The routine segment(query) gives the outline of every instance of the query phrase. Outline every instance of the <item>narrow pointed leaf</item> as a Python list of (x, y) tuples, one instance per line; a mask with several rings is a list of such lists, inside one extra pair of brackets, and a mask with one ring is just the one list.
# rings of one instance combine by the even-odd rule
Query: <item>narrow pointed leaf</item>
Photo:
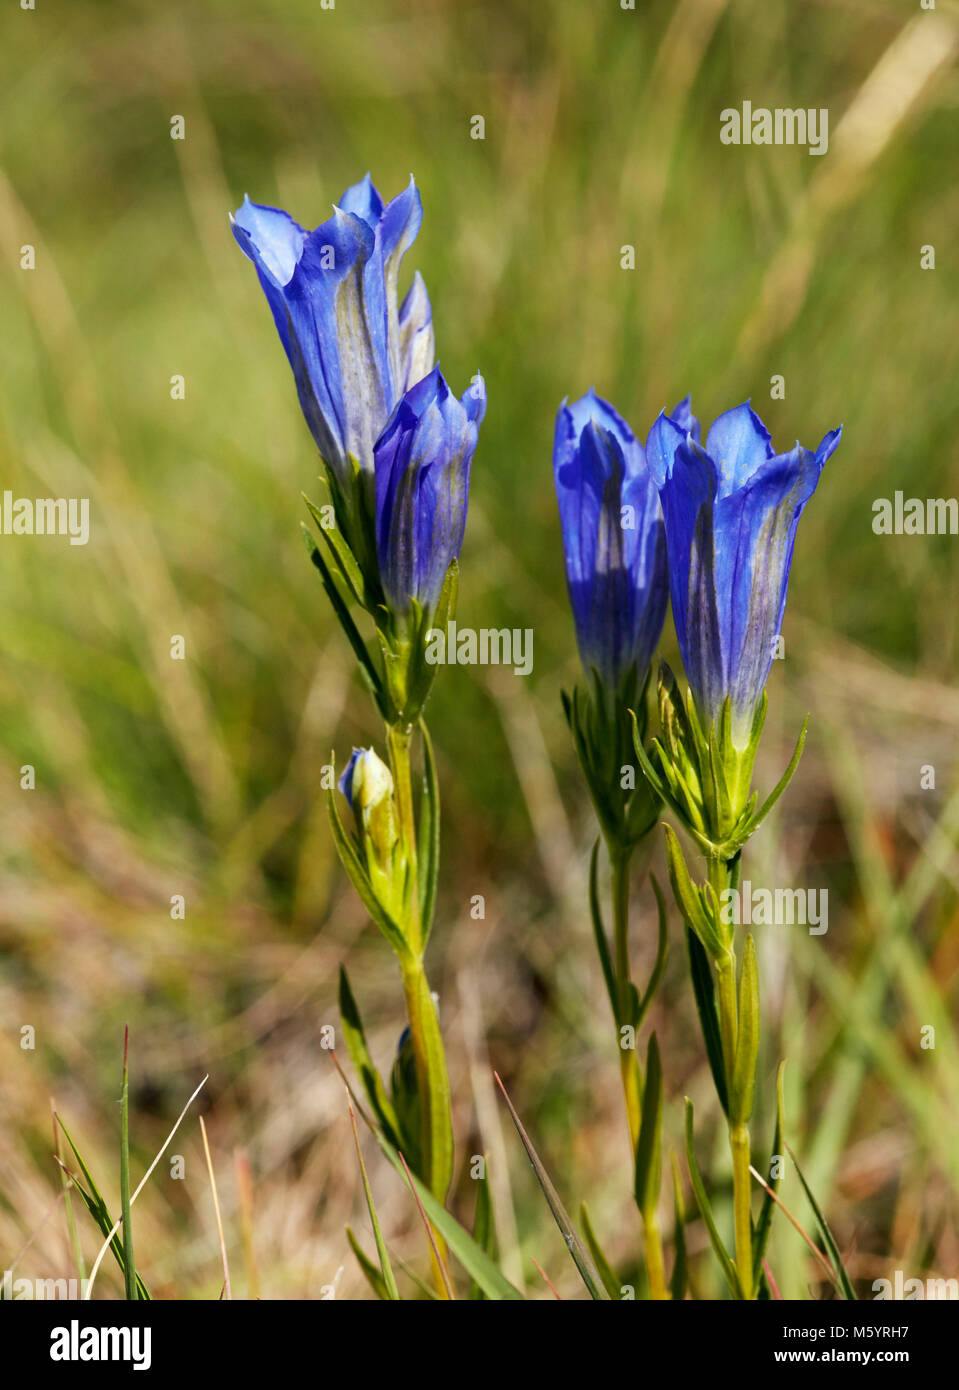
[[(498, 1244), (496, 1234), (490, 1184), (488, 1178), (477, 1179), (477, 1192), (473, 1231), (473, 1238), (494, 1263), (499, 1257)], [(468, 1296), (471, 1301), (485, 1301), (488, 1296), (476, 1279), (471, 1279)]]
[(388, 1291), (382, 1274), (365, 1253), (359, 1244), (351, 1228), (347, 1225), (346, 1232), (348, 1242), (360, 1266), (361, 1270), (377, 1297), (382, 1301), (391, 1301), (392, 1297)]
[(720, 1028), (716, 1006), (713, 979), (707, 954), (699, 939), (687, 924), (686, 937), (690, 966), (691, 978), (709, 1064), (717, 1094), (724, 1112), (728, 1114), (728, 1098)]
[(786, 1149), (792, 1160), (806, 1196), (817, 1220), (824, 1243), (835, 1271), (839, 1286), (844, 1298), (856, 1302), (857, 1296), (844, 1266), (837, 1244), (829, 1226), (806, 1181), (791, 1149), (786, 1144)]
[(724, 1246), (718, 1230), (699, 1170), (695, 1154), (693, 1132), (693, 1104), (687, 1097), (686, 1102), (686, 1147), (687, 1161), (691, 1183), (700, 1213), (705, 1224), (716, 1256), (727, 1283), (734, 1298), (738, 1299), (742, 1297), (740, 1286), (733, 1263)]
[(618, 1300), (622, 1298), (623, 1282), (618, 1278), (603, 1251), (594, 1231), (585, 1201), (580, 1206), (581, 1224), (586, 1242), (603, 1284), (611, 1300)]
[(589, 1293), (594, 1300), (606, 1300), (608, 1296), (597, 1271), (588, 1253), (581, 1242), (557, 1192), (528, 1135), (525, 1130), (500, 1078), (496, 1074), (496, 1079), (505, 1100), (513, 1121), (564, 1241)]
[(424, 779), (418, 831), (420, 908), (424, 948), (430, 933), (435, 907), (439, 868), (440, 846), (440, 795), (432, 742), (425, 723), (420, 720), (424, 751)]
[(648, 1042), (639, 1137), (635, 1154), (634, 1194), (637, 1205), (644, 1218), (655, 1209), (659, 1195), (661, 1175), (662, 1081), (662, 1069), (656, 1034), (652, 1033)]
[[(763, 1200), (753, 1236), (753, 1282), (758, 1286), (774, 1214), (775, 1202), (769, 1192), (764, 1192)], [(782, 1159), (784, 1130), (784, 1077), (785, 1059), (780, 1064), (777, 1075), (777, 1116), (771, 1156), (771, 1160)], [(781, 1179), (781, 1162), (776, 1164), (777, 1176), (773, 1177), (771, 1161), (765, 1178), (774, 1192), (778, 1190)]]

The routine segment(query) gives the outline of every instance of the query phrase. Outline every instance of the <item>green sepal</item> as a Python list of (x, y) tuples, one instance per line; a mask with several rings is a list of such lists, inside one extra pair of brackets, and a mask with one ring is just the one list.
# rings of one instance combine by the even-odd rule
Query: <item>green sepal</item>
[[(631, 731), (631, 726), (638, 727), (641, 739), (645, 733), (648, 675), (641, 683), (635, 669), (627, 672), (617, 690), (611, 693), (604, 687), (597, 671), (592, 670), (586, 689), (576, 686), (570, 695), (562, 691), (562, 704), (594, 808), (607, 844), (626, 851), (640, 843), (652, 830), (658, 814), (658, 799), (645, 778), (635, 776)], [(631, 789), (622, 786), (623, 768), (633, 770), (635, 784)]]
[(430, 613), (415, 599), (411, 602), (409, 614), (400, 621), (384, 606), (374, 614), (383, 657), (386, 681), (395, 715), (391, 722), (409, 727), (416, 723), (425, 704), (438, 669), (427, 660), (428, 634), (432, 629), (445, 632), (455, 613), (458, 589), (458, 561), (454, 558), (448, 567), (436, 609)]
[(726, 863), (734, 859), (782, 794), (796, 769), (805, 739), (808, 720), (804, 723), (795, 751), (783, 777), (757, 812), (758, 792), (749, 790), (768, 705), (767, 694), (762, 693), (744, 749), (733, 743), (731, 699), (727, 696), (716, 722), (704, 732), (690, 689), (681, 699), (672, 671), (662, 662), (658, 685), (661, 737), (653, 740), (647, 753), (640, 732), (634, 725), (633, 742), (645, 778), (708, 858)]
[(803, 751), (808, 729), (809, 716), (807, 715), (804, 721), (792, 756), (783, 775), (771, 794), (767, 798), (760, 809), (751, 817), (750, 826), (750, 834), (759, 827), (788, 786), (797, 768)]
[(320, 510), (305, 493), (301, 494), (319, 533), (328, 547), (349, 593), (364, 608), (368, 608), (365, 582), (357, 562), (338, 527), (329, 528), (324, 525)]

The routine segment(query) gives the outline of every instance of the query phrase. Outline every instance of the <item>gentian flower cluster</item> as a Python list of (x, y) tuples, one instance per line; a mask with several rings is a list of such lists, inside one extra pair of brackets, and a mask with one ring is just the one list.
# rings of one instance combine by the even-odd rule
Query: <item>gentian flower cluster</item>
[[(572, 406), (562, 404), (555, 424), (554, 467), (569, 590), (580, 656), (591, 685), (589, 698), (576, 691), (563, 702), (610, 857), (613, 941), (609, 942), (600, 909), (596, 849), (590, 867), (590, 910), (618, 1036), (624, 1096), (636, 1166), (635, 1195), (644, 1223), (646, 1262), (651, 1298), (667, 1298), (658, 1220), (661, 1072), (655, 1033), (650, 1036), (642, 1072), (631, 1044), (660, 977), (665, 956), (665, 916), (658, 885), (659, 944), (652, 974), (642, 995), (629, 979), (629, 861), (635, 846), (650, 830), (660, 802), (669, 807), (706, 856), (708, 879), (694, 886), (675, 833), (666, 826), (670, 882), (687, 927), (691, 972), (710, 1063), (727, 1120), (733, 1161), (736, 1263), (721, 1248), (717, 1251), (735, 1297), (753, 1298), (763, 1246), (754, 1246), (750, 1204), (749, 1131), (759, 1034), (758, 974), (753, 939), (747, 938), (738, 984), (733, 925), (720, 911), (720, 902), (737, 881), (741, 848), (783, 791), (801, 756), (805, 725), (786, 773), (761, 808), (750, 783), (766, 708), (766, 685), (780, 634), (798, 522), (842, 433), (829, 431), (814, 452), (801, 446), (777, 455), (768, 432), (748, 401), (717, 418), (704, 442), (688, 397), (655, 421), (644, 448), (612, 406), (591, 392)], [(683, 699), (670, 670), (662, 666), (658, 691), (660, 732), (647, 749), (645, 699), (651, 659), (663, 626), (667, 585), (689, 690)], [(624, 761), (622, 722), (633, 715), (632, 746), (644, 775), (642, 787), (632, 787)]]
[[(353, 831), (344, 827), (332, 788), (329, 805), (332, 831), (342, 861), (367, 910), (396, 954), (410, 1024), (388, 1093), (366, 1051), (359, 1014), (345, 974), (341, 977), (341, 1009), (348, 1049), (383, 1133), (407, 1157), (435, 1197), (443, 1202), (452, 1176), (453, 1156), (449, 1087), (439, 1021), (423, 963), (436, 900), (439, 834), (439, 786), (422, 710), (438, 668), (426, 660), (428, 630), (454, 616), (458, 562), (466, 525), (471, 465), (486, 407), (485, 385), (478, 373), (459, 400), (435, 364), (432, 311), (425, 285), (418, 272), (401, 303), (397, 287), (402, 259), (421, 229), (422, 206), (415, 182), (386, 204), (368, 176), (345, 191), (329, 220), (309, 232), (282, 210), (245, 201), (232, 220), (235, 239), (254, 264), (294, 377), (301, 408), (324, 465), (330, 505), (308, 504), (320, 537), (306, 531), (308, 550), (384, 721), (388, 764), (371, 748), (355, 750), (338, 785), (352, 812)], [(415, 737), (423, 743), (423, 792), (415, 799), (411, 749)], [(352, 614), (356, 604), (373, 620), (377, 642), (369, 645)]]
[(326, 468), (338, 525), (356, 568), (336, 543), (330, 545), (353, 590), (376, 618), (385, 600), (392, 617), (402, 623), (414, 603), (435, 610), (449, 566), (458, 557), (466, 521), (470, 466), (486, 404), (485, 385), (478, 375), (458, 402), (435, 364), (431, 302), (418, 271), (401, 304), (398, 298), (399, 264), (419, 233), (423, 209), (415, 182), (386, 205), (368, 175), (344, 192), (330, 219), (309, 233), (284, 211), (245, 200), (233, 219), (233, 235), (256, 269), (295, 378), (301, 408)]

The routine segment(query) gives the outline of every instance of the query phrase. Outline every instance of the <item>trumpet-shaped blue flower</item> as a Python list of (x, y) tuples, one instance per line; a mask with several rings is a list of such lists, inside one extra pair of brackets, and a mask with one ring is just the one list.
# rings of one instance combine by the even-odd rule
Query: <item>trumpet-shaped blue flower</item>
[(794, 545), (800, 515), (816, 488), (824, 465), (840, 441), (841, 427), (826, 434), (814, 452), (797, 444), (789, 453), (775, 454), (770, 434), (747, 402), (721, 415), (711, 426), (704, 447), (699, 443), (699, 424), (685, 399), (670, 416), (662, 413), (653, 426), (647, 444), (647, 456), (659, 488), (665, 518), (673, 615), (682, 659), (699, 713), (707, 725), (719, 719), (725, 699), (730, 697), (733, 742), (745, 748), (765, 688), (783, 618)]
[(376, 540), (381, 580), (387, 600), (395, 614), (406, 615), (415, 599), (428, 614), (436, 607), (451, 560), (459, 556), (465, 530), (471, 463), (486, 405), (485, 383), (478, 373), (460, 401), (455, 399), (438, 367), (406, 392), (376, 444), (374, 452)]
[(554, 476), (564, 543), (567, 580), (581, 660), (586, 671), (596, 670), (606, 690), (616, 690), (624, 676), (635, 669), (643, 680), (663, 627), (667, 595), (666, 552), (663, 518), (655, 481), (646, 463), (644, 448), (614, 408), (591, 390), (573, 405), (562, 404), (557, 416), (554, 445)]
[(374, 446), (403, 393), (432, 369), (434, 354), (431, 308), (425, 286), (418, 272), (402, 304), (398, 305), (397, 282), (401, 259), (418, 234), (422, 216), (421, 200), (412, 178), (409, 187), (385, 206), (369, 175), (344, 193), (331, 219), (309, 233), (282, 210), (245, 201), (233, 219), (234, 237), (255, 266), (294, 374), (301, 407), (323, 459), (347, 496), (351, 493), (355, 471), (372, 476)]

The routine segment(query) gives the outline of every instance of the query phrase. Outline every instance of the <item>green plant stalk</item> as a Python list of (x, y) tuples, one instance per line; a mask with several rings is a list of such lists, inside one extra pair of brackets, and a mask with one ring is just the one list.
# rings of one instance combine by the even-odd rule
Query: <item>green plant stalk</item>
[(441, 1203), (445, 1201), (452, 1174), (453, 1150), (451, 1108), (448, 1075), (439, 1021), (427, 978), (423, 958), (423, 931), (419, 903), (415, 807), (413, 801), (410, 756), (412, 729), (394, 725), (386, 728), (403, 849), (409, 869), (404, 928), (408, 951), (400, 962), (420, 1099), (424, 1177), (431, 1191)]
[[(751, 1211), (752, 1178), (750, 1172), (750, 1157), (751, 1147), (748, 1121), (729, 1118), (728, 1130), (733, 1172), (735, 1259), (743, 1297), (748, 1300), (754, 1299)], [(727, 955), (716, 963), (717, 991), (720, 1027), (728, 1096), (733, 1092), (733, 1074), (739, 1023), (736, 987), (737, 965), (735, 950), (730, 948)], [(716, 860), (709, 862), (709, 877), (720, 901), (723, 890), (737, 887), (739, 878), (739, 857), (731, 864)]]
[[(609, 844), (611, 865), (614, 938), (614, 969), (617, 996), (615, 1014), (620, 1052), (620, 1066), (631, 1148), (634, 1156), (639, 1142), (643, 1084), (636, 1048), (622, 1049), (620, 1028), (632, 1023), (628, 939), (629, 903), (629, 871), (632, 848)], [(668, 1299), (661, 1235), (654, 1203), (650, 1208), (642, 1210), (644, 1249), (651, 1299), (659, 1301)]]

